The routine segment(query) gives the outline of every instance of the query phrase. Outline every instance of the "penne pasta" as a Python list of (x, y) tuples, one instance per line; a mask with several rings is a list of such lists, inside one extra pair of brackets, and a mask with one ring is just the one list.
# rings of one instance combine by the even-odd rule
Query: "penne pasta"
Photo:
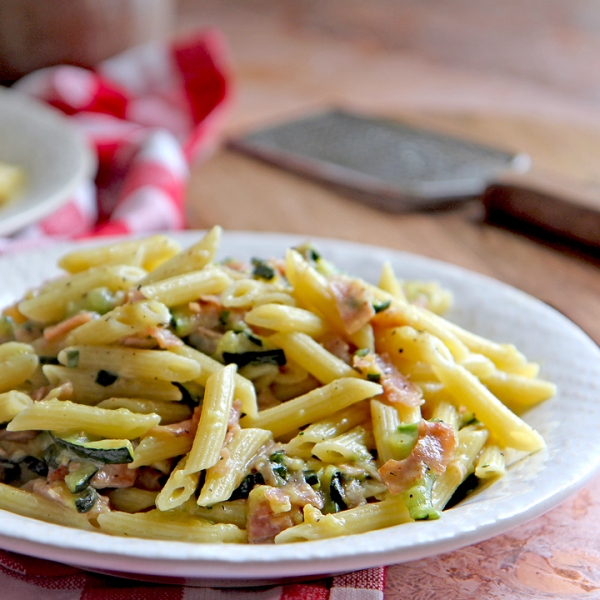
[(381, 385), (370, 382), (352, 378), (341, 378), (329, 384), (275, 407), (259, 412), (256, 418), (252, 418), (248, 415), (241, 420), (242, 425), (248, 427), (256, 427), (270, 430), (275, 438), (286, 433), (320, 419), (360, 401), (378, 395), (381, 391)]
[(500, 448), (497, 445), (491, 444), (486, 446), (476, 459), (474, 471), (475, 475), (480, 479), (489, 479), (503, 476), (506, 472), (506, 463), (504, 455)]
[(144, 297), (164, 304), (169, 307), (180, 305), (191, 302), (204, 295), (218, 294), (224, 291), (230, 282), (230, 278), (221, 270), (215, 267), (208, 267), (204, 269), (179, 275), (141, 286), (140, 291)]
[(228, 365), (209, 377), (207, 381), (200, 419), (195, 437), (185, 467), (185, 474), (198, 472), (211, 467), (217, 463), (224, 442), (234, 397), (235, 375), (236, 369), (235, 365)]
[(129, 463), (129, 468), (134, 469), (143, 466), (147, 466), (155, 464), (165, 460), (175, 458), (187, 454), (191, 448), (193, 439), (191, 435), (175, 431), (166, 427), (160, 426), (152, 429), (143, 437), (135, 449), (133, 462)]
[(59, 260), (58, 265), (64, 270), (74, 274), (99, 266), (114, 265), (126, 265), (139, 267), (147, 271), (151, 271), (178, 253), (181, 249), (179, 244), (172, 239), (165, 235), (157, 235), (137, 240), (119, 242), (103, 246), (76, 250), (65, 255)]
[(164, 326), (168, 325), (171, 317), (167, 307), (162, 303), (154, 301), (125, 304), (113, 309), (98, 319), (92, 320), (76, 328), (67, 335), (66, 344), (70, 346), (79, 345), (106, 345), (116, 342), (122, 338), (146, 333), (154, 327)]
[(168, 479), (159, 493), (156, 498), (156, 507), (161, 511), (169, 511), (180, 506), (190, 499), (197, 489), (199, 481), (199, 472), (186, 473), (186, 467), (189, 457), (189, 453), (181, 459), (174, 470), (170, 474)]
[(304, 523), (284, 530), (275, 537), (275, 543), (284, 543), (315, 540), (371, 531), (412, 521), (401, 498), (393, 497), (381, 502), (373, 503), (346, 510), (335, 514), (323, 515), (316, 509), (307, 504), (304, 510)]
[(200, 374), (200, 368), (196, 362), (183, 356), (178, 356), (170, 352), (158, 350), (149, 350), (117, 346), (86, 346), (70, 346), (61, 351), (58, 356), (59, 362), (63, 365), (88, 370), (94, 369), (112, 374), (106, 380), (113, 380), (117, 377), (149, 379), (182, 382), (193, 380)]
[(124, 512), (114, 511), (99, 515), (98, 520), (101, 531), (115, 535), (147, 539), (157, 539), (201, 543), (242, 543), (246, 541), (246, 533), (232, 524), (213, 524), (203, 519), (183, 514), (172, 515), (159, 511), (152, 511), (145, 513), (128, 514)]
[(8, 391), (23, 384), (30, 376), (32, 376), (38, 365), (38, 358), (33, 349), (30, 345), (16, 342), (7, 342), (0, 345), (0, 392)]
[(325, 463), (335, 463), (367, 461), (371, 459), (371, 455), (368, 448), (368, 435), (364, 428), (359, 426), (345, 433), (333, 438), (315, 444), (312, 450), (312, 455)]
[(373, 430), (377, 451), (377, 455), (382, 464), (384, 464), (395, 457), (395, 453), (394, 448), (391, 442), (392, 435), (397, 431), (400, 424), (400, 419), (396, 408), (385, 404), (377, 400), (371, 400), (370, 405)]
[(262, 304), (251, 309), (245, 316), (245, 321), (250, 325), (264, 328), (279, 332), (290, 333), (296, 332), (305, 334), (312, 337), (318, 337), (322, 335), (326, 332), (326, 326), (322, 319), (310, 311), (296, 307), (279, 304)]
[(239, 430), (225, 447), (226, 451), (225, 455), (221, 455), (218, 462), (207, 470), (205, 481), (198, 498), (197, 505), (204, 507), (212, 506), (229, 499), (234, 490), (239, 486), (246, 475), (249, 463), (255, 456), (259, 449), (272, 439), (271, 432), (261, 429), (248, 428)]
[(140, 282), (141, 285), (147, 285), (193, 271), (200, 271), (205, 267), (213, 260), (219, 245), (222, 230), (219, 226), (215, 226), (203, 236), (201, 240), (187, 249), (176, 254), (146, 275)]
[(33, 405), (32, 399), (26, 394), (12, 389), (11, 391), (0, 393), (0, 423), (5, 423), (9, 422), (24, 409)]
[(134, 487), (120, 488), (112, 490), (109, 494), (111, 504), (115, 510), (128, 513), (137, 513), (155, 507), (157, 492), (142, 489)]
[(269, 337), (269, 342), (284, 350), (286, 356), (302, 367), (323, 383), (330, 383), (340, 378), (359, 377), (358, 373), (343, 361), (328, 351), (305, 333), (295, 332), (275, 334)]
[(442, 475), (437, 478), (433, 484), (432, 493), (432, 505), (439, 510), (444, 508), (458, 487), (474, 469), (475, 460), (481, 451), (488, 438), (488, 433), (485, 429), (469, 426), (461, 429), (458, 435), (459, 441), (458, 447), (452, 460)]
[(160, 424), (166, 425), (183, 421), (190, 418), (192, 414), (191, 408), (181, 403), (131, 398), (124, 398), (115, 397), (101, 401), (96, 405), (98, 408), (114, 410), (124, 408), (132, 412), (142, 414), (157, 414), (160, 418)]
[(182, 399), (182, 392), (170, 382), (153, 379), (145, 379), (141, 378), (129, 379), (122, 377), (112, 380), (104, 380), (98, 383), (98, 370), (89, 370), (77, 368), (70, 368), (58, 365), (44, 365), (42, 369), (44, 374), (50, 383), (55, 388), (66, 385), (70, 391), (70, 399), (74, 402), (93, 405), (103, 400), (113, 397), (127, 397), (142, 398), (154, 401), (177, 401)]
[(8, 511), (22, 516), (41, 520), (50, 523), (91, 531), (95, 530), (86, 517), (61, 504), (40, 496), (40, 495), (0, 483), (0, 509)]
[(21, 301), (18, 306), (20, 312), (29, 319), (43, 323), (60, 321), (65, 318), (68, 304), (81, 299), (87, 293), (94, 288), (105, 287), (113, 291), (126, 291), (140, 281), (146, 272), (140, 268), (123, 265), (109, 265), (96, 267), (71, 276), (56, 280), (41, 289), (36, 296)]
[(406, 296), (400, 282), (397, 278), (393, 268), (390, 263), (386, 261), (383, 265), (378, 285), (379, 288), (402, 301), (406, 301)]
[(545, 447), (545, 443), (541, 435), (506, 407), (473, 375), (459, 365), (438, 364), (432, 367), (446, 388), (459, 402), (476, 415), (477, 419), (484, 423), (491, 433), (505, 445), (522, 451), (534, 452)]
[(83, 431), (89, 434), (109, 438), (117, 438), (133, 439), (139, 437), (160, 423), (160, 417), (155, 414), (144, 415), (131, 412), (123, 408), (111, 410), (77, 404), (67, 401), (53, 399), (35, 403), (17, 414), (7, 427), (8, 431), (44, 430), (55, 430), (65, 432), (78, 432)]
[(308, 460), (313, 454), (314, 445), (342, 434), (362, 423), (366, 422), (369, 416), (369, 405), (365, 402), (359, 402), (341, 411), (337, 412), (322, 420), (313, 423), (296, 435), (285, 445), (290, 455), (297, 456)]

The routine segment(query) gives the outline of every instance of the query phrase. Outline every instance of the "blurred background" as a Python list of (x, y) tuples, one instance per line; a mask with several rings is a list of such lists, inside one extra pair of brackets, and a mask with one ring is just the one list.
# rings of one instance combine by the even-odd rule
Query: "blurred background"
[[(555, 191), (568, 191), (586, 202), (600, 203), (600, 175), (597, 168), (600, 144), (600, 9), (597, 0), (491, 0), (481, 3), (463, 0), (211, 0), (0, 0), (0, 78), (6, 85), (36, 67), (62, 62), (90, 66), (131, 46), (151, 40), (180, 38), (200, 29), (213, 26), (223, 33), (229, 47), (233, 93), (227, 116), (220, 130), (221, 138), (324, 107), (339, 106), (368, 113), (410, 120), (414, 124), (532, 155), (533, 169), (521, 183)], [(211, 178), (209, 169), (201, 189), (195, 187), (198, 178), (192, 177), (190, 194), (199, 200), (189, 207), (190, 223), (198, 227), (223, 218), (218, 211), (206, 208)], [(255, 216), (247, 214), (232, 226), (261, 227)]]
[[(448, 66), (519, 78), (593, 103), (600, 100), (600, 9), (596, 0), (489, 0), (482, 4), (466, 0), (330, 0), (80, 0), (55, 0), (48, 2), (33, 0), (0, 0), (0, 75), (4, 83), (40, 66), (65, 62), (89, 66), (130, 46), (159, 37), (178, 35), (202, 25), (217, 25), (228, 35), (238, 62), (257, 57), (261, 46), (274, 48), (280, 42), (282, 47), (295, 38), (314, 42), (314, 52), (305, 55), (305, 69), (325, 69), (327, 58), (315, 60), (319, 40), (351, 43), (367, 54), (388, 51)], [(254, 57), (248, 55), (244, 40), (258, 45)], [(263, 70), (269, 69), (270, 60), (264, 60)]]

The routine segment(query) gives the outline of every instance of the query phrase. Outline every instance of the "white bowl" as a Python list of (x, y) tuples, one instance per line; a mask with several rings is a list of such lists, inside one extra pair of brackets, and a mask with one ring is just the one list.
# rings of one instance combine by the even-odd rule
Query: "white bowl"
[[(544, 436), (548, 448), (509, 467), (507, 475), (443, 514), (439, 521), (410, 523), (363, 534), (295, 544), (254, 546), (197, 544), (114, 537), (52, 525), (0, 511), (0, 547), (87, 568), (141, 579), (177, 578), (189, 585), (255, 585), (292, 578), (310, 577), (420, 559), (482, 541), (545, 513), (581, 488), (600, 467), (600, 437), (594, 433), (600, 428), (600, 348), (578, 327), (549, 306), (509, 286), (451, 265), (402, 252), (339, 241), (313, 239), (322, 254), (349, 272), (376, 282), (383, 260), (389, 260), (401, 278), (437, 280), (454, 292), (455, 305), (446, 317), (468, 329), (496, 341), (514, 343), (531, 360), (541, 363), (541, 376), (558, 384), (558, 395), (525, 414), (525, 419)], [(5, 305), (21, 296), (26, 289), (57, 273), (56, 259), (76, 245), (64, 243), (38, 252), (18, 254), (0, 259), (0, 305)], [(252, 233), (225, 233), (220, 255), (240, 258), (282, 256), (285, 248), (305, 240), (301, 237)], [(199, 238), (200, 232), (186, 232), (172, 235), (186, 246)]]
[(7, 235), (44, 218), (64, 204), (86, 177), (93, 176), (96, 166), (96, 159), (81, 133), (57, 110), (16, 91), (0, 87), (0, 161), (22, 167), (25, 172), (26, 182), (14, 199), (0, 207), (0, 235)]

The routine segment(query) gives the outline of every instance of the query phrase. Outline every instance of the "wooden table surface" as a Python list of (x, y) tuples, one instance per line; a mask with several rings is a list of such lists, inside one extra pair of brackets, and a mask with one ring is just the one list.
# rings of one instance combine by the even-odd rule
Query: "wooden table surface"
[[(531, 154), (534, 166), (526, 181), (600, 195), (600, 118), (587, 102), (530, 81), (427, 62), (418, 56), (304, 30), (288, 14), (206, 1), (182, 4), (179, 31), (210, 23), (222, 29), (231, 47), (236, 93), (225, 127), (225, 135), (326, 106), (341, 106), (394, 117)], [(189, 227), (204, 228), (220, 223), (226, 229), (285, 232), (352, 240), (408, 251), (456, 264), (511, 284), (557, 308), (600, 343), (600, 274), (598, 259), (561, 243), (537, 240), (484, 223), (479, 201), (467, 202), (453, 211), (392, 215), (378, 211), (320, 185), (221, 147), (214, 155), (194, 168), (188, 196)], [(394, 600), (402, 598), (600, 598), (600, 549), (596, 542), (600, 532), (600, 482), (598, 478), (576, 496), (547, 515), (509, 533), (455, 552), (388, 569), (387, 598)]]

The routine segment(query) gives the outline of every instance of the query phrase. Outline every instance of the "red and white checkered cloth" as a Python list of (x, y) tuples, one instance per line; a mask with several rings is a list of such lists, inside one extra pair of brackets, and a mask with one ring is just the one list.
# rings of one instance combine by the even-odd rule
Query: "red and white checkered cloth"
[[(51, 238), (66, 238), (173, 230), (184, 228), (184, 198), (189, 164), (209, 151), (217, 133), (230, 88), (225, 46), (219, 34), (211, 31), (171, 44), (153, 44), (133, 49), (101, 64), (94, 72), (70, 66), (51, 67), (29, 74), (13, 87), (57, 107), (83, 130), (98, 156), (99, 169), (94, 182), (86, 182), (68, 203), (47, 218), (6, 240), (0, 240), (0, 251), (36, 246)], [(224, 591), (175, 585), (170, 586), (118, 579), (0, 550), (0, 599), (39, 600), (111, 600), (127, 599), (172, 600), (379, 600), (383, 598), (384, 568), (376, 568), (310, 583), (285, 585), (262, 591)]]
[(221, 589), (159, 584), (123, 579), (82, 571), (72, 567), (44, 560), (32, 558), (0, 550), (0, 598), (8, 600), (110, 600), (345, 600), (384, 600), (385, 571), (383, 567), (364, 570), (307, 583), (286, 584), (266, 589)]
[(85, 182), (68, 203), (48, 217), (14, 236), (21, 240), (39, 240), (48, 236), (65, 238), (172, 230), (184, 228), (184, 198), (190, 163), (211, 149), (230, 94), (230, 84), (226, 47), (218, 31), (207, 31), (174, 43), (154, 43), (132, 49), (99, 65), (95, 71), (64, 65), (39, 70), (18, 81), (14, 89), (46, 102), (63, 112), (82, 130), (97, 154), (99, 167), (95, 182)]

